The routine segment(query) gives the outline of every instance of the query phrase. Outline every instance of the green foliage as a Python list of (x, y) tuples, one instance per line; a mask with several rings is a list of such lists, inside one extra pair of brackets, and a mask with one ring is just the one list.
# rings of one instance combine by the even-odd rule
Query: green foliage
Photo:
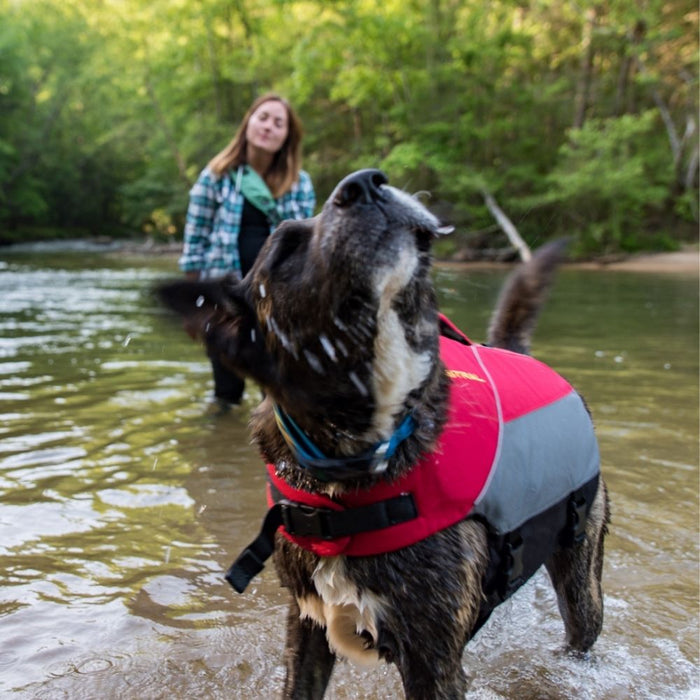
[(639, 115), (627, 115), (617, 118), (588, 121), (582, 129), (569, 131), (569, 139), (560, 149), (558, 163), (547, 179), (551, 188), (547, 196), (550, 204), (565, 212), (580, 233), (579, 244), (582, 252), (617, 249), (628, 250), (635, 248), (635, 237), (644, 226), (645, 217), (654, 209), (659, 210), (664, 206), (673, 178), (672, 167), (664, 150), (660, 148), (654, 137), (659, 125), (658, 115), (651, 110)]
[[(251, 100), (261, 92), (276, 88), (292, 101), (305, 122), (304, 166), (312, 175), (321, 202), (341, 177), (356, 167), (383, 167), (394, 183), (411, 191), (428, 190), (464, 231), (488, 229), (494, 224), (481, 195), (490, 191), (530, 243), (563, 233), (577, 235), (580, 253), (667, 245), (677, 239), (674, 222), (697, 217), (696, 133), (681, 139), (688, 118), (697, 114), (697, 15), (681, 0), (651, 0), (642, 6), (632, 0), (583, 8), (557, 0), (475, 2), (399, 0), (236, 0), (122, 0), (118, 3), (97, 3), (91, 0), (0, 0), (0, 222), (5, 226), (78, 227), (96, 233), (116, 226), (168, 237), (181, 233), (189, 187), (208, 160), (227, 143)], [(586, 97), (582, 128), (571, 129), (580, 96)], [(589, 75), (584, 71), (587, 47), (592, 50)]]

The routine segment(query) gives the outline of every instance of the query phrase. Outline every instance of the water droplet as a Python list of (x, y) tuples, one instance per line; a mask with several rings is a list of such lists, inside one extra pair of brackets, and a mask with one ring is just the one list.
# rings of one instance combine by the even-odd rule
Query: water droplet
[(256, 342), (256, 334), (255, 329), (251, 329), (250, 334), (251, 342), (254, 343)]
[(264, 298), (266, 297), (266, 289), (263, 283), (262, 282), (259, 286), (259, 292), (261, 297)]
[(200, 308), (204, 305), (205, 301), (206, 301), (204, 295), (199, 295), (201, 296), (198, 296), (195, 302), (195, 305), (199, 308)]
[(348, 357), (349, 355), (347, 348), (343, 342), (339, 339), (336, 340), (336, 345), (339, 350), (344, 357)]
[(307, 350), (304, 350), (304, 355), (310, 367), (315, 371), (320, 374), (324, 374), (324, 370), (322, 365), (319, 360), (314, 354)]
[(324, 333), (319, 336), (319, 339), (324, 350), (332, 362), (337, 362), (335, 350), (331, 342)]
[(75, 670), (78, 674), (85, 675), (100, 673), (107, 671), (115, 666), (110, 659), (93, 658), (95, 659), (87, 659), (76, 666)]
[(288, 352), (297, 360), (298, 356), (294, 345), (280, 328), (273, 317), (268, 317), (267, 322), (266, 320), (268, 330), (276, 335), (284, 348)]
[(355, 372), (351, 371), (348, 376), (360, 393), (364, 396), (368, 396), (369, 393), (365, 384), (358, 377)]

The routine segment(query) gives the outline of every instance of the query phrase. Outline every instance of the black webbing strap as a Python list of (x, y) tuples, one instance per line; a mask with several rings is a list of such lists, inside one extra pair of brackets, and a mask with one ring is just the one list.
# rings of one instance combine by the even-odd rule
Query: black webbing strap
[(499, 593), (504, 599), (525, 582), (526, 578), (524, 559), (524, 553), (525, 546), (521, 532), (518, 529), (505, 536), (502, 551), (501, 579), (500, 584)]
[(315, 537), (325, 540), (331, 540), (356, 534), (381, 529), (407, 521), (417, 517), (417, 512), (412, 496), (407, 493), (389, 499), (358, 507), (338, 511), (329, 509), (313, 507), (284, 500), (278, 502), (281, 507), (282, 521), (288, 533), (294, 535)]
[(585, 537), (585, 529), (587, 518), (595, 492), (591, 495), (585, 491), (590, 490), (590, 486), (586, 485), (570, 495), (567, 505), (567, 524), (561, 534), (560, 539), (562, 546), (570, 546), (581, 542)]
[[(350, 536), (363, 532), (374, 531), (412, 520), (418, 515), (414, 500), (410, 494), (403, 494), (386, 500), (354, 508), (336, 511), (330, 509), (313, 507), (285, 500), (279, 500), (267, 512), (260, 532), (257, 537), (237, 558), (226, 573), (225, 578), (237, 592), (242, 593), (250, 582), (264, 567), (264, 563), (271, 555), (274, 549), (274, 537), (278, 528), (283, 525), (289, 534), (296, 536), (308, 536), (328, 540)], [(273, 498), (280, 493), (273, 489)]]
[(225, 574), (225, 578), (238, 593), (242, 593), (250, 582), (264, 567), (265, 562), (271, 555), (274, 549), (274, 534), (282, 523), (281, 514), (281, 504), (276, 504), (266, 513), (261, 530), (257, 537), (237, 558)]
[(525, 522), (516, 530), (503, 534), (498, 534), (490, 530), (488, 539), (489, 547), (489, 564), (482, 583), (485, 596), (474, 633), (485, 623), (494, 607), (512, 595), (555, 551), (577, 545), (584, 539), (586, 522), (599, 485), (599, 473), (592, 479), (554, 505)]

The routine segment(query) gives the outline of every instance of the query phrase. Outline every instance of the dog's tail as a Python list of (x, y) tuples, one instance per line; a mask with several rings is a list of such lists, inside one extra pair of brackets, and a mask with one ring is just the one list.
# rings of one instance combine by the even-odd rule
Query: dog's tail
[(559, 239), (544, 245), (536, 251), (530, 261), (519, 266), (506, 281), (490, 323), (487, 344), (525, 354), (529, 353), (531, 336), (539, 314), (553, 281), (556, 270), (564, 259), (568, 239)]

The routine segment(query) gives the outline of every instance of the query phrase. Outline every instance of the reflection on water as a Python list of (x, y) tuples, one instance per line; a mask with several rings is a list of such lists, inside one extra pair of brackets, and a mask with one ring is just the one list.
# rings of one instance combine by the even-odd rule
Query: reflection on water
[[(248, 438), (246, 421), (259, 393), (251, 385), (246, 406), (223, 417), (208, 413), (209, 367), (201, 350), (165, 319), (147, 291), (154, 281), (175, 272), (172, 260), (122, 260), (94, 252), (7, 252), (0, 264), (0, 566), (5, 577), (0, 597), (0, 694), (30, 698), (159, 698), (163, 697), (268, 698), (280, 689), (285, 596), (269, 566), (242, 597), (231, 592), (221, 573), (257, 531), (264, 508), (262, 465)], [(614, 512), (605, 570), (606, 622), (592, 661), (576, 662), (556, 656), (563, 629), (546, 576), (541, 573), (496, 613), (467, 649), (464, 665), (475, 675), (469, 698), (698, 698), (698, 277), (563, 270), (535, 337), (534, 352), (568, 377), (588, 399), (596, 421)], [(503, 273), (439, 269), (435, 275), (443, 309), (477, 340), (482, 338)], [(339, 663), (328, 696), (332, 698), (380, 698), (400, 696), (398, 676), (392, 667), (365, 670)]]

